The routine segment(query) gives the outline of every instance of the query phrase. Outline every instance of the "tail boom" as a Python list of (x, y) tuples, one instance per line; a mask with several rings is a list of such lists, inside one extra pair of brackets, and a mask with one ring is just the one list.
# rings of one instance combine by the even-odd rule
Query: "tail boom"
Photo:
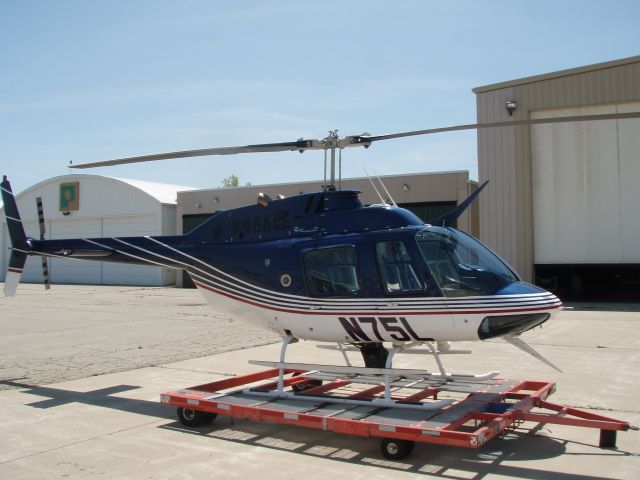
[(48, 257), (160, 266), (166, 268), (191, 270), (199, 260), (192, 257), (187, 253), (193, 247), (188, 236), (132, 237), (81, 238), (45, 240), (41, 232), (41, 239), (27, 237), (19, 214), (15, 198), (6, 175), (0, 185), (11, 244), (11, 256), (4, 289), (5, 296), (14, 296), (28, 255)]

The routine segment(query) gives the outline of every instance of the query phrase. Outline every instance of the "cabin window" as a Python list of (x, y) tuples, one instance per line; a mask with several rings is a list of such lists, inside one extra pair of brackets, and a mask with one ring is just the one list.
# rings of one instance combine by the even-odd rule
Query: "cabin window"
[(289, 227), (289, 211), (281, 211), (274, 214), (274, 223), (273, 221), (274, 230), (287, 230)]
[(264, 215), (262, 218), (262, 231), (265, 232), (270, 232), (272, 231), (272, 227), (271, 216), (269, 215)]
[(323, 195), (320, 200), (316, 211), (319, 213), (327, 211), (334, 211), (354, 209), (363, 206), (356, 194), (332, 194), (328, 195)]
[(418, 277), (412, 264), (411, 258), (403, 242), (395, 240), (391, 241), (378, 242), (376, 245), (376, 257), (384, 291), (389, 294), (402, 294), (422, 291), (422, 284)]
[(253, 219), (253, 232), (256, 233), (260, 233), (262, 229), (262, 217), (260, 216), (254, 216)]
[(304, 265), (307, 288), (310, 296), (346, 296), (357, 293), (360, 288), (357, 272), (356, 250), (352, 245), (332, 248), (323, 248), (309, 252), (304, 255)]
[(247, 233), (251, 233), (252, 229), (252, 219), (247, 217), (242, 220), (242, 227), (244, 232)]
[(454, 229), (431, 226), (427, 226), (416, 235), (417, 242), (421, 253), (433, 277), (438, 284), (443, 294), (448, 297), (457, 297), (487, 295), (494, 295), (507, 286), (519, 280), (512, 270), (490, 250), (472, 237), (460, 231)]

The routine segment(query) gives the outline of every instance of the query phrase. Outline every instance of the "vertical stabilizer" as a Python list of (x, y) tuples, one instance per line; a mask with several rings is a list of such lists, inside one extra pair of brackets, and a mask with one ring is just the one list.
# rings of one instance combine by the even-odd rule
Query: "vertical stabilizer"
[(15, 198), (12, 192), (10, 184), (6, 176), (3, 176), (3, 180), (0, 187), (11, 245), (12, 251), (7, 274), (5, 279), (4, 292), (5, 297), (14, 296), (26, 261), (28, 249), (30, 250), (24, 228), (21, 222)]
[(21, 278), (22, 272), (26, 261), (27, 255), (21, 252), (12, 251), (9, 267), (5, 277), (4, 292), (4, 297), (14, 297)]
[(5, 175), (0, 186), (7, 224), (12, 247), (24, 249), (28, 248), (27, 239), (24, 228), (21, 221), (14, 195), (13, 195), (9, 181)]

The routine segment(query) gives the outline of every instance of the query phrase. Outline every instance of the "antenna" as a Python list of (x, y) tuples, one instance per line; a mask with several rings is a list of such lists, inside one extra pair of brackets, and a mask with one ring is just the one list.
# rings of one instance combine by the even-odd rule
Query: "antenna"
[(380, 178), (375, 170), (374, 169), (374, 174), (384, 190), (386, 194), (391, 201), (393, 206), (395, 207), (399, 207), (398, 206), (394, 200), (384, 184)]
[(371, 177), (368, 173), (365, 167), (363, 165), (363, 169), (373, 188), (378, 196), (382, 204), (386, 204), (386, 201), (385, 201), (376, 187)]

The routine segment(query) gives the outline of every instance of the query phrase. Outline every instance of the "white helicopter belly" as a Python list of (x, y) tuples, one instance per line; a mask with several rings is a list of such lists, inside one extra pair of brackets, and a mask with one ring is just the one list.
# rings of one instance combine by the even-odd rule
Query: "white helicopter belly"
[(487, 297), (399, 299), (392, 302), (374, 299), (340, 302), (322, 302), (312, 298), (290, 304), (270, 305), (246, 298), (219, 291), (201, 283), (195, 283), (209, 304), (218, 311), (241, 321), (285, 335), (288, 331), (296, 338), (330, 342), (411, 342), (431, 340), (470, 341), (479, 340), (478, 330), (483, 319), (490, 315), (506, 315), (516, 313), (555, 313), (561, 304), (556, 297), (550, 294), (517, 295), (498, 297)]

